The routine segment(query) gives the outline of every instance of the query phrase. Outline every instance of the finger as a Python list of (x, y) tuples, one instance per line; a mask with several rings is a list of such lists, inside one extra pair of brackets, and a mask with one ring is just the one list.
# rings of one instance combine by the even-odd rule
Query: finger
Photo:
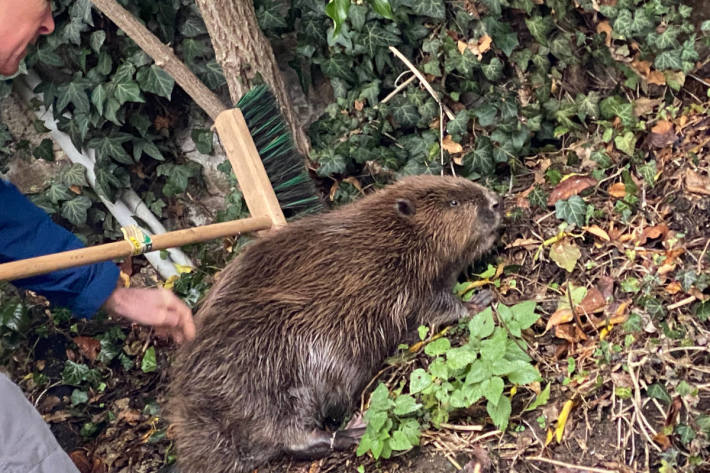
[(190, 341), (194, 339), (196, 335), (196, 329), (191, 311), (186, 305), (183, 311), (181, 311), (182, 324), (183, 333), (186, 340)]

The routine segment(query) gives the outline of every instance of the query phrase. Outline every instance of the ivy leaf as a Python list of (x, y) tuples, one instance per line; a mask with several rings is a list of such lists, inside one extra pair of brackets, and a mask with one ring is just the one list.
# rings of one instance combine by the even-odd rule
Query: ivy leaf
[(63, 168), (60, 176), (63, 184), (67, 186), (79, 186), (84, 187), (89, 186), (86, 177), (86, 169), (82, 164), (75, 163), (70, 166)]
[(623, 135), (619, 135), (614, 138), (614, 143), (616, 148), (628, 155), (633, 156), (637, 139), (632, 131), (626, 131)]
[(447, 132), (452, 135), (458, 140), (468, 135), (468, 125), (470, 118), (468, 110), (464, 109), (457, 113), (454, 119), (448, 122), (446, 128)]
[(91, 102), (96, 108), (99, 114), (103, 115), (104, 104), (107, 99), (107, 93), (105, 85), (102, 83), (96, 86), (93, 91), (91, 95)]
[(373, 106), (377, 104), (379, 100), (380, 86), (381, 81), (378, 79), (376, 79), (364, 85), (361, 89), (359, 94), (358, 99), (367, 99), (369, 105)]
[(505, 430), (507, 427), (512, 409), (511, 400), (504, 396), (499, 399), (497, 405), (489, 401), (487, 404), (486, 409), (494, 424), (499, 430)]
[(481, 66), (484, 75), (487, 79), (491, 81), (495, 81), (499, 79), (502, 75), (503, 71), (503, 64), (501, 60), (497, 57), (493, 57), (488, 64), (485, 64)]
[(681, 70), (683, 67), (681, 56), (677, 50), (672, 50), (668, 51), (665, 51), (657, 55), (654, 61), (654, 65), (656, 69), (661, 70), (666, 70), (670, 69), (675, 70)]
[(575, 105), (577, 105), (577, 115), (580, 120), (583, 121), (588, 117), (595, 120), (599, 115), (599, 103), (600, 99), (598, 91), (592, 91), (587, 94), (578, 94), (575, 101)]
[(662, 384), (658, 383), (654, 383), (647, 388), (647, 394), (649, 397), (657, 399), (669, 405), (671, 404), (672, 400), (666, 388)]
[(166, 72), (161, 68), (154, 64), (147, 68), (141, 69), (136, 76), (138, 83), (143, 90), (166, 98), (170, 100), (172, 91), (174, 86), (174, 79)]
[(376, 54), (379, 47), (384, 47), (401, 43), (399, 36), (383, 28), (377, 22), (371, 22), (364, 25), (364, 29), (360, 38), (360, 42), (364, 46), (366, 51), (369, 56), (374, 57)]
[(76, 386), (80, 384), (84, 380), (85, 380), (89, 373), (89, 367), (82, 363), (76, 363), (70, 360), (66, 360), (64, 368), (62, 372), (62, 382), (66, 384)]
[(415, 394), (421, 392), (432, 384), (432, 376), (423, 369), (419, 368), (413, 371), (410, 376), (409, 390), (410, 394)]
[(398, 99), (392, 100), (391, 105), (392, 116), (399, 126), (406, 128), (412, 127), (416, 125), (420, 118), (416, 106), (404, 98), (400, 96)]
[(146, 351), (142, 359), (141, 364), (141, 369), (144, 373), (148, 373), (156, 371), (157, 367), (155, 348), (151, 345)]
[(347, 163), (345, 159), (342, 155), (335, 153), (335, 151), (331, 149), (327, 149), (323, 153), (318, 155), (317, 160), (319, 164), (319, 168), (317, 170), (317, 174), (322, 177), (331, 176), (337, 174), (344, 174), (347, 168)]
[(73, 224), (78, 226), (86, 223), (87, 217), (87, 210), (91, 207), (92, 203), (88, 197), (81, 195), (64, 202), (61, 209), (61, 215)]
[(128, 101), (141, 103), (145, 102), (142, 96), (140, 87), (136, 81), (128, 80), (118, 82), (114, 82), (114, 96), (121, 106)]
[(133, 143), (133, 156), (135, 161), (138, 162), (143, 153), (158, 161), (164, 161), (165, 159), (157, 146), (151, 141), (141, 139)]
[(334, 54), (329, 56), (327, 60), (323, 62), (320, 66), (325, 75), (331, 77), (337, 77), (346, 80), (352, 80), (352, 75), (353, 61), (352, 57), (342, 54)]
[(487, 103), (480, 107), (476, 107), (473, 111), (473, 115), (477, 118), (479, 126), (485, 127), (489, 126), (495, 123), (498, 110), (496, 108), (493, 104)]
[(525, 21), (527, 27), (534, 39), (539, 43), (543, 45), (547, 45), (547, 37), (549, 33), (553, 28), (551, 17), (547, 16), (534, 16), (531, 18), (526, 18)]
[(579, 227), (583, 226), (585, 222), (587, 205), (580, 196), (575, 195), (566, 200), (560, 200), (555, 203), (556, 215), (558, 219), (567, 221), (568, 223), (577, 225)]
[(208, 129), (198, 129), (196, 128), (192, 130), (191, 136), (195, 144), (198, 151), (203, 154), (211, 154), (213, 149), (213, 139), (214, 135), (212, 131)]
[(404, 0), (400, 3), (410, 7), (415, 14), (441, 20), (445, 19), (445, 6), (443, 0)]
[(81, 33), (85, 31), (88, 27), (81, 19), (71, 18), (71, 20), (66, 24), (61, 33), (62, 38), (67, 40), (76, 45), (81, 45)]
[(612, 23), (613, 31), (618, 34), (628, 39), (634, 32), (633, 23), (633, 18), (632, 14), (629, 10), (625, 9), (620, 9), (617, 16)]
[(74, 112), (83, 112), (88, 114), (90, 110), (90, 105), (89, 98), (85, 90), (85, 80), (78, 79), (63, 85), (59, 87), (58, 92), (57, 108), (56, 113), (61, 114), (65, 109), (69, 103), (74, 104)]
[(464, 163), (469, 164), (472, 171), (476, 172), (483, 176), (488, 176), (493, 174), (495, 170), (495, 164), (492, 153), (493, 149), (491, 141), (486, 137), (479, 137), (475, 150), (466, 154), (464, 157)]
[(96, 138), (92, 138), (88, 143), (89, 147), (94, 148), (99, 158), (104, 157), (110, 157), (120, 163), (125, 164), (132, 165), (134, 162), (122, 146), (122, 144), (130, 139), (130, 137), (110, 135), (107, 135)]
[(52, 140), (45, 138), (41, 142), (38, 146), (33, 149), (32, 154), (35, 158), (42, 159), (48, 161), (54, 161), (53, 144)]
[(618, 96), (612, 96), (601, 101), (599, 108), (602, 117), (609, 120), (618, 117), (621, 119), (623, 126), (630, 127), (635, 124), (636, 120), (633, 110), (633, 105), (622, 98)]
[(80, 404), (85, 404), (88, 400), (88, 396), (87, 392), (79, 389), (75, 388), (71, 395), (71, 406), (74, 407)]
[(97, 30), (92, 32), (90, 36), (89, 43), (92, 50), (98, 54), (102, 45), (104, 44), (106, 37), (105, 31), (101, 30)]
[(50, 66), (59, 67), (63, 67), (64, 63), (62, 59), (51, 47), (47, 46), (42, 46), (37, 49), (37, 57), (40, 62), (46, 64)]
[(61, 201), (67, 200), (71, 198), (73, 194), (69, 193), (67, 186), (54, 182), (49, 188), (45, 193), (45, 194), (50, 200), (55, 205)]
[(259, 26), (263, 31), (274, 30), (287, 27), (287, 23), (284, 15), (278, 3), (272, 3), (270, 2), (265, 5), (259, 5), (256, 9), (256, 15)]

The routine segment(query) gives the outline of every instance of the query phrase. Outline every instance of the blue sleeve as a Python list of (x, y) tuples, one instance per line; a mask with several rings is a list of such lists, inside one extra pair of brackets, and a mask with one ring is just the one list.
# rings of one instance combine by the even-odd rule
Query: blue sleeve
[[(81, 241), (64, 228), (55, 224), (45, 212), (33, 204), (11, 184), (0, 178), (0, 263), (75, 249), (83, 247)], [(88, 318), (92, 316), (103, 304), (116, 287), (119, 272), (117, 266), (109, 262), (56, 271), (51, 273), (13, 281), (16, 286), (34, 291), (44, 296), (53, 304), (69, 308), (76, 316)]]

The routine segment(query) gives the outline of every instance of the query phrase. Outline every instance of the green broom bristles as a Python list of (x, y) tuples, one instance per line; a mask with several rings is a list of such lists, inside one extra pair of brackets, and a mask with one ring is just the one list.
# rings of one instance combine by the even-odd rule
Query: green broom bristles
[(241, 110), (272, 185), (281, 208), (288, 219), (305, 214), (320, 212), (323, 208), (323, 204), (305, 167), (305, 160), (296, 150), (275, 98), (266, 85), (260, 85), (247, 92), (236, 104)]

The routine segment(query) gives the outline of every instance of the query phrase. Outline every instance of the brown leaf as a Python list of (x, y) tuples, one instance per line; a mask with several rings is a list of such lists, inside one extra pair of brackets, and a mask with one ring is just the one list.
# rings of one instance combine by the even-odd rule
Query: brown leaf
[(670, 121), (664, 120), (660, 120), (651, 130), (651, 132), (646, 141), (652, 146), (658, 148), (662, 148), (674, 142), (676, 138), (675, 133), (674, 126)]
[(142, 419), (142, 415), (138, 409), (127, 408), (119, 412), (117, 416), (117, 420), (123, 420), (130, 425), (133, 425)]
[(69, 455), (72, 461), (80, 473), (91, 473), (92, 467), (88, 459), (84, 450), (73, 450)]
[(448, 153), (453, 154), (459, 154), (463, 152), (463, 149), (462, 145), (454, 141), (451, 135), (446, 135), (442, 142), (442, 146)]
[(666, 81), (665, 76), (661, 71), (653, 70), (646, 77), (649, 84), (660, 85), (666, 85)]
[(82, 194), (82, 188), (77, 185), (73, 185), (69, 187), (69, 190), (78, 195)]
[(669, 231), (667, 224), (660, 224), (653, 226), (644, 228), (638, 238), (638, 244), (643, 245), (650, 239), (655, 239), (661, 237), (664, 241)]
[(101, 348), (99, 340), (91, 337), (80, 336), (73, 338), (74, 343), (76, 343), (82, 355), (88, 359), (93, 362), (96, 358), (99, 353)]
[(674, 295), (682, 291), (682, 289), (681, 284), (677, 281), (673, 281), (666, 286), (665, 289), (666, 292), (671, 295)]
[(354, 107), (356, 111), (362, 111), (362, 110), (364, 107), (364, 101), (362, 100), (355, 100), (354, 103)]
[(490, 48), (492, 42), (492, 38), (487, 34), (484, 34), (483, 36), (479, 38), (478, 43), (478, 52), (480, 53), (484, 53), (491, 49)]
[(573, 314), (571, 309), (567, 308), (562, 308), (555, 311), (550, 317), (547, 323), (546, 327), (546, 331), (553, 327), (560, 326), (558, 325), (564, 324), (573, 320)]
[(622, 182), (618, 182), (613, 184), (608, 188), (608, 193), (613, 197), (617, 198), (621, 198), (625, 197), (626, 193), (625, 184)]
[(66, 410), (60, 410), (50, 414), (42, 416), (45, 422), (50, 423), (59, 423), (63, 422), (72, 417), (71, 413)]
[(549, 254), (550, 258), (560, 267), (571, 273), (574, 269), (581, 256), (581, 252), (576, 244), (572, 241), (565, 240), (556, 243), (551, 246)]
[(598, 280), (597, 286), (602, 294), (605, 300), (611, 299), (613, 297), (614, 279), (609, 276), (603, 276)]
[(671, 449), (671, 443), (669, 437), (664, 434), (660, 432), (653, 436), (653, 441), (657, 443), (664, 451), (669, 449), (670, 447)]
[(606, 305), (606, 301), (600, 290), (595, 287), (591, 287), (587, 292), (587, 293), (580, 303), (580, 304), (575, 307), (575, 312), (580, 315), (585, 314), (589, 314), (602, 311)]
[(704, 176), (695, 171), (691, 169), (686, 169), (685, 181), (686, 187), (689, 192), (699, 194), (710, 195), (710, 176)]
[(661, 104), (661, 99), (651, 99), (646, 97), (642, 97), (634, 100), (634, 113), (637, 117), (641, 117), (653, 113), (654, 109)]
[(612, 27), (608, 21), (603, 21), (597, 24), (596, 31), (599, 35), (603, 33), (606, 35), (605, 39), (605, 43), (607, 47), (611, 47), (612, 35)]
[(574, 195), (577, 195), (584, 190), (597, 184), (596, 180), (588, 176), (573, 176), (559, 183), (551, 193), (548, 199), (548, 206), (554, 206), (558, 200), (564, 200)]
[(584, 230), (596, 236), (605, 241), (610, 241), (610, 237), (608, 233), (597, 225), (596, 224), (588, 227), (583, 227)]

